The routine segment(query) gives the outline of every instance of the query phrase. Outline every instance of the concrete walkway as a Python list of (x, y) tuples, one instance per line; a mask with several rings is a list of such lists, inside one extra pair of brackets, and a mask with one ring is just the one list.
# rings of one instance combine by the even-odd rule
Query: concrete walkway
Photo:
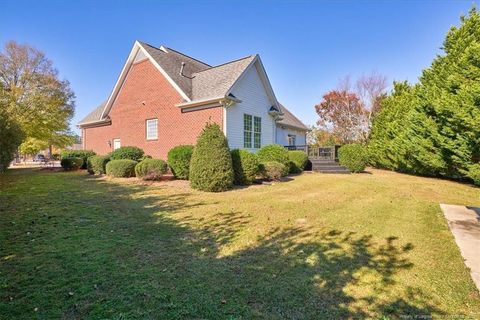
[(465, 261), (466, 266), (470, 269), (471, 275), (479, 291), (480, 291), (480, 208), (469, 207), (454, 205), (439, 204), (448, 222), (448, 224), (458, 246)]

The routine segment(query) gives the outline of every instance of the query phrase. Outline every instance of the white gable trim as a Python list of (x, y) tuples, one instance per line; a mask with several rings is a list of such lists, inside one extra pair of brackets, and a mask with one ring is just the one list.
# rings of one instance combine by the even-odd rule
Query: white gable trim
[[(157, 68), (162, 74), (169, 82), (178, 92), (186, 101), (191, 101), (191, 100), (183, 91), (173, 80), (157, 62), (156, 60), (152, 58), (150, 54), (140, 45), (140, 47), (143, 52)], [(166, 49), (162, 49), (162, 51), (165, 50)]]
[(139, 42), (136, 40), (131, 51), (116, 83), (106, 103), (101, 116), (100, 119), (103, 119), (109, 113), (114, 102), (130, 70), (133, 63), (138, 52), (141, 51), (160, 72), (167, 80), (178, 92), (186, 101), (191, 101), (190, 99), (162, 68), (151, 56)]
[(275, 95), (272, 87), (262, 63), (260, 58), (258, 54), (255, 57), (233, 84), (227, 92), (226, 95), (227, 96), (233, 91), (235, 87), (246, 75), (248, 70), (253, 66), (255, 66), (261, 80), (264, 86), (264, 88), (272, 104), (279, 108), (281, 110), (278, 102)]

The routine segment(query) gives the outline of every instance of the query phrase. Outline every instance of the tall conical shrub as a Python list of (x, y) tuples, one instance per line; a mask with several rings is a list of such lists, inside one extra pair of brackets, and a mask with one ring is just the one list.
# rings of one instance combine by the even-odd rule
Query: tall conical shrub
[(217, 124), (207, 124), (199, 136), (190, 163), (190, 180), (192, 188), (204, 191), (215, 192), (220, 192), (229, 189), (233, 184), (233, 176), (232, 160), (227, 140), (220, 128)]

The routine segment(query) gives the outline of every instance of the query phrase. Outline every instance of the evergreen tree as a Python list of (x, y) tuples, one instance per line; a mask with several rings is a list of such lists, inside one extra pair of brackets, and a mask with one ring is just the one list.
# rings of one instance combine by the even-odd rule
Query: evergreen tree
[(220, 128), (217, 124), (207, 124), (197, 139), (197, 144), (194, 149), (190, 164), (190, 173), (189, 177), (191, 182), (191, 186), (195, 189), (206, 191), (215, 192), (224, 191), (232, 187), (234, 178), (231, 155), (229, 149), (227, 140)]
[(404, 84), (396, 84), (393, 93), (382, 102), (382, 110), (374, 121), (370, 144), (370, 149), (374, 164), (386, 168), (419, 174), (459, 178), (468, 177), (476, 181), (479, 175), (480, 143), (480, 15), (474, 7), (467, 17), (461, 17), (461, 27), (454, 27), (448, 32), (443, 48), (445, 54), (437, 57), (429, 68), (423, 71), (418, 84), (413, 87)]

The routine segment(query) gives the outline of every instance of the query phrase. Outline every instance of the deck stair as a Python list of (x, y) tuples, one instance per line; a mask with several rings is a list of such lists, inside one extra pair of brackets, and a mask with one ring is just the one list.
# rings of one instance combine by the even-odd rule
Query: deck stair
[(338, 150), (340, 146), (316, 146), (298, 145), (293, 146), (284, 146), (289, 150), (300, 150), (306, 152), (308, 156), (308, 158), (312, 165), (312, 171), (324, 173), (341, 174), (346, 174), (351, 172), (345, 167), (340, 165), (338, 161)]
[(345, 167), (340, 165), (337, 161), (333, 160), (326, 160), (310, 159), (310, 160), (312, 164), (312, 171), (320, 172), (322, 173), (343, 174), (347, 174), (351, 172)]

